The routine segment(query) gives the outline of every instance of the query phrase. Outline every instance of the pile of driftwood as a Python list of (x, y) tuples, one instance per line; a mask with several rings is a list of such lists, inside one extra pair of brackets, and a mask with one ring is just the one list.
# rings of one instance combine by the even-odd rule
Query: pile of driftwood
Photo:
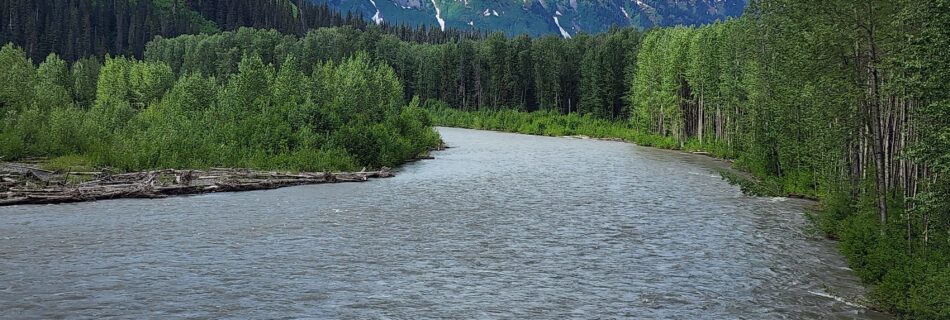
[(312, 184), (366, 181), (371, 178), (387, 178), (393, 176), (389, 168), (383, 168), (379, 171), (370, 171), (333, 173), (329, 172), (313, 173), (296, 173), (227, 168), (213, 168), (209, 170), (164, 170), (128, 173), (92, 172), (55, 172), (42, 169), (35, 165), (14, 163), (0, 163), (0, 206), (24, 204), (45, 204), (75, 202), (122, 198), (161, 198), (176, 195), (257, 190)]

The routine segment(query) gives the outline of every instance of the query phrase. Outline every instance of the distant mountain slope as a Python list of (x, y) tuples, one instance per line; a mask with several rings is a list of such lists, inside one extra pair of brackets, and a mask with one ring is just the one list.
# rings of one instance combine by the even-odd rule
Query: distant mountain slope
[(741, 15), (748, 0), (311, 0), (318, 3), (325, 3), (343, 12), (349, 11), (361, 13), (367, 18), (378, 23), (385, 22), (397, 24), (422, 25), (444, 28), (498, 30), (514, 35), (524, 33), (532, 35), (557, 34), (568, 37), (579, 32), (595, 33), (607, 30), (612, 26), (635, 26), (639, 27), (666, 26), (682, 24), (697, 25), (709, 23), (719, 19)]

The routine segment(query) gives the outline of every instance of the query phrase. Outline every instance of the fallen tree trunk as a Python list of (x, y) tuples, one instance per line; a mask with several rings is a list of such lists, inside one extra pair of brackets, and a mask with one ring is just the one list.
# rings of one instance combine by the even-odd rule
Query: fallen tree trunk
[[(162, 170), (116, 174), (109, 174), (102, 172), (64, 173), (56, 173), (21, 164), (0, 164), (0, 206), (30, 204), (47, 204), (77, 202), (124, 198), (161, 198), (170, 196), (222, 192), (232, 192), (271, 189), (299, 185), (367, 181), (374, 178), (387, 178), (393, 176), (389, 168), (383, 168), (379, 171), (343, 172), (296, 172), (258, 171), (236, 168), (212, 168), (206, 171), (198, 170)], [(75, 177), (90, 177), (95, 180), (81, 182), (71, 182), (68, 178), (71, 173)]]

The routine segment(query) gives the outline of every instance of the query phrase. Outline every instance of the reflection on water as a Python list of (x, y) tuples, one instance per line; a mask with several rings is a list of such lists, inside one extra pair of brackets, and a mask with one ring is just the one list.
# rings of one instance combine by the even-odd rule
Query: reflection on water
[(804, 233), (804, 213), (810, 203), (797, 200), (746, 197), (716, 175), (722, 163), (703, 157), (612, 142), (539, 137), (457, 129), (439, 129), (452, 149), (435, 154), (439, 159), (408, 165), (394, 178), (361, 184), (317, 185), (256, 192), (206, 195), (155, 200), (121, 200), (50, 206), (0, 207), (0, 318), (109, 317), (297, 318), (624, 318), (883, 318), (851, 302), (863, 291), (831, 243)]

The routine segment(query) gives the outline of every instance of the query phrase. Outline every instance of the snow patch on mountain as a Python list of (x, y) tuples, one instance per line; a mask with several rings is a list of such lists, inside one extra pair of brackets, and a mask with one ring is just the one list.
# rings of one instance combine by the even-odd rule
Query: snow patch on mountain
[(379, 9), (376, 4), (375, 0), (370, 0), (376, 11), (372, 19), (377, 25), (382, 23), (383, 22), (383, 18), (381, 17), (381, 13)]
[(435, 16), (439, 24), (442, 31), (445, 31), (445, 22), (441, 16), (441, 10), (438, 6), (436, 2), (436, 0), (431, 0), (436, 12)]
[(632, 0), (643, 10), (655, 10), (653, 7), (648, 4), (647, 4), (640, 0)]

